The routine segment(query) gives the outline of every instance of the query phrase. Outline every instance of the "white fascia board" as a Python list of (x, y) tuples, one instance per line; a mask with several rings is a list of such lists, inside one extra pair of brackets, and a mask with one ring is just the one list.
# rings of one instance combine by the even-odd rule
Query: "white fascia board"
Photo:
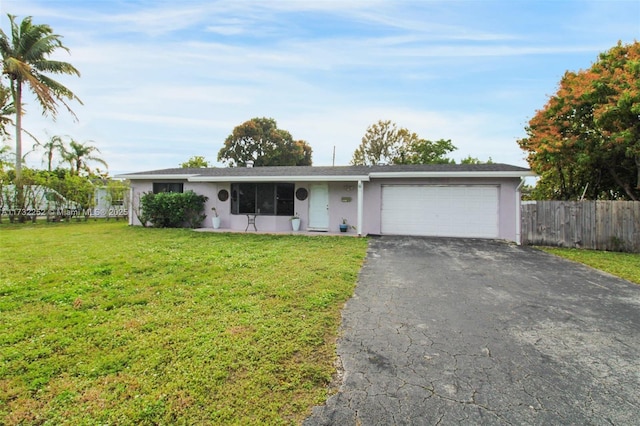
[(189, 182), (289, 182), (293, 181), (298, 182), (342, 182), (369, 181), (369, 176), (204, 176), (198, 175), (188, 179)]
[(190, 174), (147, 174), (143, 175), (139, 174), (132, 174), (130, 175), (124, 174), (120, 175), (115, 175), (116, 178), (132, 180), (189, 180), (193, 177), (198, 175)]
[(468, 171), (453, 172), (449, 171), (443, 171), (441, 172), (373, 172), (369, 175), (371, 179), (390, 178), (519, 178), (527, 176), (536, 176), (536, 174), (530, 171), (492, 171), (488, 172)]

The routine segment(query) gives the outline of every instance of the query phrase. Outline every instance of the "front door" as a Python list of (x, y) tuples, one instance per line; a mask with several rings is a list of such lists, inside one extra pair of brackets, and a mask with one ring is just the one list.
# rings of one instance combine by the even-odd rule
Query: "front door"
[(329, 199), (328, 184), (312, 184), (310, 187), (309, 216), (309, 222), (308, 229), (313, 230), (328, 231), (329, 227)]

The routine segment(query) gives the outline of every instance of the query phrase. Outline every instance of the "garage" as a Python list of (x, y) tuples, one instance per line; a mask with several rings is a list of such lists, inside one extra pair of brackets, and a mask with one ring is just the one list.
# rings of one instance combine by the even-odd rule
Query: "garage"
[(381, 234), (485, 238), (499, 238), (499, 185), (382, 185), (381, 216)]

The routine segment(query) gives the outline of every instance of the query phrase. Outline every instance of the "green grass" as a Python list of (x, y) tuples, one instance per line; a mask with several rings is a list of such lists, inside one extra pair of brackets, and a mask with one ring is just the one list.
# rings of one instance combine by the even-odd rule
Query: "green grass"
[(628, 253), (587, 250), (565, 248), (545, 247), (539, 247), (544, 251), (564, 258), (584, 264), (622, 278), (635, 283), (640, 284), (640, 254), (636, 253)]
[(92, 425), (99, 424), (296, 424), (309, 414), (312, 406), (324, 402), (335, 367), (335, 340), (339, 325), (341, 306), (351, 296), (366, 250), (367, 240), (354, 238), (202, 233), (185, 230), (166, 230), (129, 227), (122, 222), (93, 222), (64, 224), (0, 225), (0, 424)]

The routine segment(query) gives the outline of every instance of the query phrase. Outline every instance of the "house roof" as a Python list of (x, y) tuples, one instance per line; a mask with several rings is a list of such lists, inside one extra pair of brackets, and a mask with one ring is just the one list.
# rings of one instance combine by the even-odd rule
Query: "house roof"
[(311, 181), (367, 181), (378, 178), (463, 177), (506, 177), (515, 178), (535, 175), (529, 169), (511, 165), (495, 163), (496, 164), (432, 164), (398, 165), (354, 166), (293, 166), (259, 167), (201, 168), (173, 168), (117, 175), (120, 178), (134, 180), (185, 180), (193, 182), (283, 181), (281, 180)]

